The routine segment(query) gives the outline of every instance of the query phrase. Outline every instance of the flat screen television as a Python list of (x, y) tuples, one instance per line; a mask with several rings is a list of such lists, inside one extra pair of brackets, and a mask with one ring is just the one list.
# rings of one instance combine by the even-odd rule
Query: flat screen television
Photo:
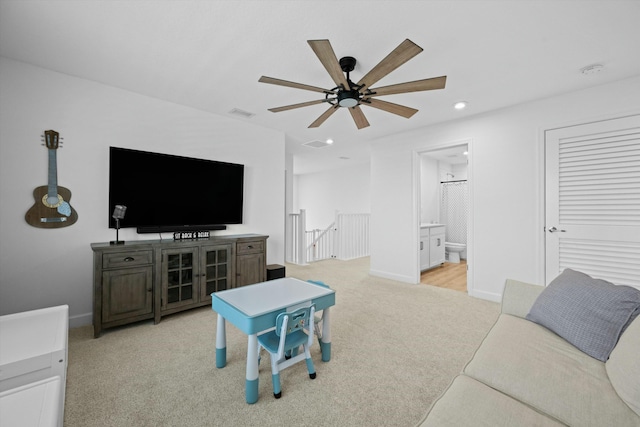
[(243, 220), (243, 203), (244, 165), (114, 147), (110, 147), (109, 182), (109, 228), (116, 228), (116, 222), (112, 215), (116, 205), (126, 205), (125, 217), (120, 220), (120, 228), (137, 228), (137, 233), (148, 233), (223, 229), (230, 224), (241, 224)]

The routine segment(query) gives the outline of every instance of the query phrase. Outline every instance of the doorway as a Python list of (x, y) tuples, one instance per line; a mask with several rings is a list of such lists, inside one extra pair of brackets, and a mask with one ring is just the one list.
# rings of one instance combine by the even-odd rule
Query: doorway
[[(426, 266), (421, 263), (420, 270), (420, 283), (442, 287), (470, 293), (470, 264), (471, 245), (469, 229), (471, 214), (471, 202), (469, 182), (470, 157), (469, 153), (470, 141), (448, 144), (441, 148), (430, 149), (418, 152), (419, 162), (418, 208), (419, 228), (420, 236), (427, 229), (434, 230), (441, 226), (445, 236), (446, 256), (443, 250), (442, 263)], [(421, 244), (421, 252), (425, 249)], [(430, 250), (434, 251), (433, 244)]]

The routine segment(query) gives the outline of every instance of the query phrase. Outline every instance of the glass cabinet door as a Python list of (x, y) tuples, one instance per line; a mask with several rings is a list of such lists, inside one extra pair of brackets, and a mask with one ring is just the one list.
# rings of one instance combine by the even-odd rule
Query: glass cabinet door
[(197, 248), (186, 248), (188, 249), (170, 250), (163, 250), (162, 259), (163, 264), (162, 267), (163, 272), (162, 276), (163, 286), (163, 306), (169, 307), (192, 303), (197, 299), (197, 266), (195, 262), (197, 252)]
[(230, 267), (231, 249), (230, 245), (221, 245), (219, 246), (206, 246), (202, 248), (201, 259), (201, 263), (204, 273), (200, 289), (200, 301), (210, 301), (212, 293), (228, 289), (231, 287), (230, 275), (231, 275)]

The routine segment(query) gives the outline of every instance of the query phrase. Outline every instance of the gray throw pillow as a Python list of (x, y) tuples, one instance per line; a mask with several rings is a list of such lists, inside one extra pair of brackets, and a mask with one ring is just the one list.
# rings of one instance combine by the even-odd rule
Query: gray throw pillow
[(640, 290), (629, 286), (615, 285), (602, 279), (595, 279), (586, 274), (566, 268), (560, 275), (549, 284), (536, 300), (526, 318), (549, 329), (585, 353), (603, 362), (607, 360), (623, 331), (640, 313)]

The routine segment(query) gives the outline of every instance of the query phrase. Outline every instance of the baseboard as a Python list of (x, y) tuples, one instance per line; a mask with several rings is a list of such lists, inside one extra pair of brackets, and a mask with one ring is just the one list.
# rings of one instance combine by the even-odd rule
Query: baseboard
[(502, 295), (500, 294), (474, 290), (468, 290), (468, 294), (473, 297), (490, 301), (500, 303), (502, 300)]
[(407, 283), (414, 284), (416, 283), (415, 278), (407, 276), (393, 274), (381, 271), (373, 270), (369, 270), (369, 274), (373, 276), (384, 278), (397, 281)]
[(92, 325), (93, 319), (93, 314), (91, 313), (86, 313), (84, 314), (72, 316), (69, 317), (69, 328), (74, 328), (88, 325)]

